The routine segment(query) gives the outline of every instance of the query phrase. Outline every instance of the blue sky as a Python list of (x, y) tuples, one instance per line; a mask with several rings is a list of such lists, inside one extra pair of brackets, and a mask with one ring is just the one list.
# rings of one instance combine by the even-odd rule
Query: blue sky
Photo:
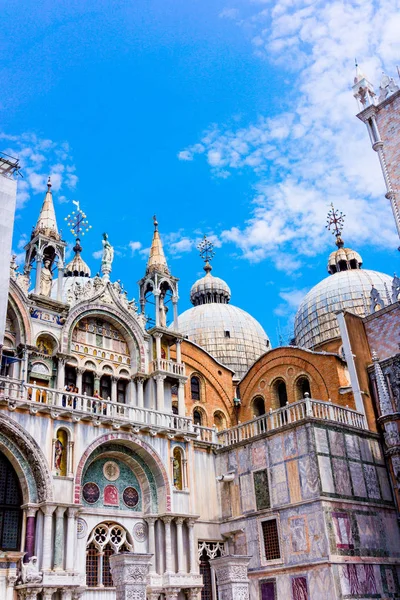
[[(46, 176), (51, 173), (59, 227), (72, 207), (71, 200), (79, 200), (93, 227), (83, 242), (85, 258), (94, 272), (98, 271), (102, 232), (106, 230), (117, 251), (112, 276), (123, 281), (131, 296), (137, 297), (136, 281), (142, 276), (152, 232), (152, 214), (157, 214), (171, 271), (180, 279), (180, 311), (189, 307), (189, 288), (201, 272), (202, 266), (195, 247), (203, 233), (212, 235), (217, 247), (213, 273), (226, 279), (232, 290), (232, 302), (258, 318), (276, 346), (280, 330), (284, 338), (290, 334), (293, 312), (304, 293), (326, 275), (326, 260), (335, 240), (324, 227), (330, 201), (347, 215), (343, 238), (363, 255), (365, 267), (393, 274), (398, 257), (395, 229), (377, 159), (370, 145), (364, 125), (355, 117), (357, 106), (351, 91), (355, 56), (376, 88), (383, 69), (393, 76), (400, 52), (400, 1), (311, 2), (307, 0), (212, 0), (65, 1), (23, 2), (17, 11), (11, 4), (2, 7), (2, 25), (0, 81), (0, 149), (20, 156), (24, 176), (19, 185), (19, 202), (13, 247), (18, 256), (36, 218), (44, 195)], [(65, 227), (66, 241), (74, 242)]]

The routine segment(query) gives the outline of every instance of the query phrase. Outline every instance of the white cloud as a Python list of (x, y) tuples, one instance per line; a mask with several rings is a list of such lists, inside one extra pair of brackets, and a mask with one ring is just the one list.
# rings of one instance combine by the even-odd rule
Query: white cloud
[(384, 197), (384, 185), (377, 157), (371, 148), (365, 126), (356, 119), (357, 106), (350, 90), (354, 73), (354, 57), (358, 57), (371, 81), (378, 82), (383, 67), (391, 74), (395, 73), (395, 62), (400, 53), (400, 1), (351, 0), (326, 2), (306, 0), (281, 0), (269, 4), (246, 19), (238, 22), (244, 33), (251, 31), (254, 52), (258, 57), (276, 64), (282, 73), (287, 75), (287, 86), (280, 89), (282, 111), (274, 116), (261, 115), (255, 122), (245, 127), (213, 125), (204, 133), (200, 142), (180, 151), (192, 160), (196, 155), (204, 155), (213, 173), (219, 177), (247, 170), (258, 175), (251, 216), (245, 224), (237, 223), (221, 234), (222, 241), (234, 242), (247, 260), (256, 262), (270, 256), (277, 267), (295, 273), (300, 267), (304, 256), (319, 252), (332, 242), (324, 227), (326, 214), (331, 201), (347, 214), (344, 235), (347, 244), (371, 243), (383, 247), (394, 247), (398, 242), (389, 203)]
[(45, 193), (48, 176), (51, 176), (52, 191), (56, 193), (62, 190), (64, 191), (61, 202), (67, 202), (65, 191), (72, 190), (76, 187), (78, 179), (74, 173), (76, 169), (72, 162), (71, 153), (67, 142), (58, 143), (51, 140), (38, 138), (35, 133), (24, 133), (18, 136), (0, 133), (0, 139), (1, 149), (6, 153), (19, 159), (23, 178), (18, 180), (17, 195), (17, 208), (22, 208), (32, 195)]
[(100, 250), (96, 251), (95, 250), (92, 254), (93, 258), (96, 258), (94, 259), (98, 260), (102, 257), (103, 251), (101, 248)]
[(235, 8), (230, 8), (226, 7), (219, 13), (219, 17), (222, 18), (230, 19), (235, 20), (238, 18), (239, 14), (239, 10)]
[(195, 241), (187, 237), (184, 237), (178, 241), (171, 243), (168, 247), (169, 252), (174, 255), (178, 255), (189, 252), (194, 248)]
[(141, 242), (137, 241), (130, 241), (129, 244), (128, 243), (130, 250), (131, 248), (132, 255), (136, 253), (135, 252), (140, 250), (142, 247), (142, 246)]

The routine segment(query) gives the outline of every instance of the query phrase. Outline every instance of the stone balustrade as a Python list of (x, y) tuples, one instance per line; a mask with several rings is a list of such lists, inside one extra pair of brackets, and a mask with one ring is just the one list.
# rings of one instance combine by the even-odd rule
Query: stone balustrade
[(67, 392), (10, 379), (6, 377), (0, 377), (0, 403), (7, 404), (9, 409), (26, 408), (33, 414), (38, 413), (49, 413), (53, 416), (64, 416), (71, 415), (76, 421), (89, 418), (96, 421), (107, 422), (117, 425), (129, 424), (140, 429), (148, 429), (156, 431), (174, 430), (187, 434), (194, 435), (192, 419), (170, 413), (161, 412), (129, 404), (123, 404), (89, 396)]
[(247, 440), (266, 433), (306, 419), (325, 420), (365, 430), (367, 429), (366, 421), (364, 415), (354, 410), (327, 402), (306, 398), (295, 403), (288, 404), (284, 407), (265, 414), (252, 420), (238, 425), (216, 434), (218, 444), (225, 447)]
[(151, 362), (150, 367), (150, 372), (160, 371), (166, 373), (179, 377), (185, 377), (185, 364), (171, 360), (160, 358), (162, 359), (156, 359)]

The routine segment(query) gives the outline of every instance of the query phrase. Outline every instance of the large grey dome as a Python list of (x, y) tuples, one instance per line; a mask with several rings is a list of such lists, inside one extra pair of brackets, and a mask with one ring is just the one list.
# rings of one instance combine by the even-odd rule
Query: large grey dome
[(250, 315), (241, 309), (226, 303), (206, 303), (194, 307), (181, 314), (178, 319), (179, 331), (206, 350), (221, 363), (234, 370), (236, 378), (241, 378), (255, 361), (270, 348), (269, 338), (259, 323)]
[(307, 294), (301, 303), (295, 317), (295, 332), (296, 344), (303, 347), (310, 348), (334, 338), (340, 335), (335, 311), (346, 310), (362, 317), (366, 316), (366, 308), (369, 309), (371, 292), (373, 285), (381, 296), (383, 301), (387, 303), (387, 292), (391, 290), (392, 282), (392, 277), (383, 273), (356, 268), (337, 272), (329, 276), (312, 288)]

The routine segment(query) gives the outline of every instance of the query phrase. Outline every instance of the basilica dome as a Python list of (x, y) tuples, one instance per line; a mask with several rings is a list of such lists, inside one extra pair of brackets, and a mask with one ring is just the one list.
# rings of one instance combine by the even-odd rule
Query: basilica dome
[(178, 319), (179, 331), (190, 340), (201, 346), (217, 360), (234, 371), (236, 378), (241, 378), (255, 361), (271, 347), (269, 339), (262, 327), (254, 318), (243, 310), (229, 304), (231, 292), (225, 281), (211, 274), (211, 267), (207, 261), (205, 268), (206, 275), (195, 283), (191, 289), (190, 299), (194, 307), (181, 314)]
[(328, 270), (331, 275), (324, 279), (310, 290), (303, 299), (295, 316), (294, 332), (297, 346), (313, 348), (340, 335), (338, 323), (335, 313), (337, 311), (344, 310), (363, 317), (370, 313), (371, 299), (371, 291), (373, 287), (378, 292), (383, 302), (387, 303), (387, 297), (392, 285), (392, 277), (376, 271), (361, 269), (362, 261), (361, 256), (356, 252), (339, 245), (338, 249), (330, 255), (328, 262)]

